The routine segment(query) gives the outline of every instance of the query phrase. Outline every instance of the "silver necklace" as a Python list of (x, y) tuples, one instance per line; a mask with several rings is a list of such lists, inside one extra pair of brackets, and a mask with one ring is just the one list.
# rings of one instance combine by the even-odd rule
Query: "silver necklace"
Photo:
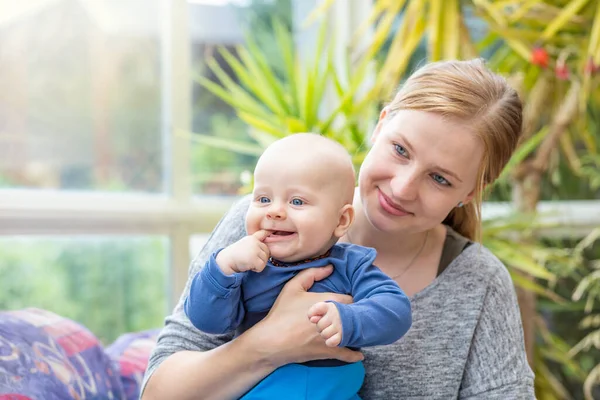
[[(390, 277), (394, 280), (398, 279), (402, 276), (411, 268), (413, 264), (420, 255), (422, 252), (428, 240), (429, 233), (429, 229), (426, 233), (426, 236), (420, 248), (417, 253), (416, 253), (408, 264), (403, 268), (402, 272), (396, 275)], [(349, 230), (346, 234), (349, 243), (354, 244), (354, 243), (350, 235), (350, 234)]]

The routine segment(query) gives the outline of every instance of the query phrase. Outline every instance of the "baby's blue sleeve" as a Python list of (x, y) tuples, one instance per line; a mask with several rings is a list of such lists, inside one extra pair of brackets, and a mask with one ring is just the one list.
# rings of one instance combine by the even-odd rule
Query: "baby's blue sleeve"
[(202, 269), (196, 273), (192, 280), (189, 294), (184, 303), (184, 310), (191, 323), (198, 329), (204, 332), (212, 334), (223, 334), (236, 329), (241, 323), (245, 315), (245, 311), (241, 297), (241, 285), (245, 273), (235, 273), (231, 275), (225, 275), (219, 267), (216, 261), (217, 250), (210, 258)]
[(351, 294), (354, 300), (353, 304), (343, 304), (335, 302), (340, 314), (342, 322), (342, 339), (339, 346), (361, 347), (390, 344), (396, 341), (406, 334), (412, 323), (411, 305), (408, 298), (395, 281), (388, 277), (377, 267), (373, 265), (376, 253), (372, 248), (362, 259), (348, 259), (348, 267), (347, 272), (351, 287)]

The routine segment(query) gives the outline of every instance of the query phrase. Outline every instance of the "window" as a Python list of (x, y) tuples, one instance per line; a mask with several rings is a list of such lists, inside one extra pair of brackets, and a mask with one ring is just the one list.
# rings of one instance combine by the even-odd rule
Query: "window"
[[(200, 145), (190, 140), (190, 134), (201, 133), (226, 138), (247, 138), (247, 129), (233, 111), (193, 81), (194, 74), (206, 72), (205, 61), (221, 45), (232, 47), (243, 42), (243, 30), (265, 23), (275, 12), (290, 19), (291, 0), (216, 1), (154, 0), (99, 1), (95, 0), (33, 0), (0, 4), (0, 120), (0, 309), (42, 307), (82, 323), (107, 344), (122, 333), (160, 326), (166, 313), (175, 305), (187, 279), (189, 265), (224, 212), (228, 209), (244, 184), (242, 175), (253, 167), (255, 159)], [(264, 34), (266, 46), (270, 46), (268, 29)]]
[(0, 115), (0, 145), (3, 150), (0, 159), (0, 187), (149, 192), (163, 192), (165, 188), (161, 130), (160, 27), (158, 17), (159, 0), (110, 2), (64, 0), (57, 2), (24, 2), (31, 6), (13, 6), (18, 10), (0, 26)]

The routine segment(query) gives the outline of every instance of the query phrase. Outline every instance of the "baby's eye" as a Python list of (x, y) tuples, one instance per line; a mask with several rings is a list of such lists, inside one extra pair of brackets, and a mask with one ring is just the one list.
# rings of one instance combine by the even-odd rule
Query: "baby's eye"
[(449, 181), (444, 178), (443, 176), (437, 174), (433, 174), (432, 177), (436, 183), (438, 183), (445, 186), (449, 186), (451, 185)]
[(295, 206), (300, 206), (304, 204), (304, 201), (300, 199), (296, 198), (295, 198), (291, 200), (291, 204)]
[(400, 155), (404, 157), (408, 156), (407, 155), (407, 152), (405, 148), (402, 146), (398, 144), (395, 144), (395, 151)]
[(270, 202), (270, 199), (268, 197), (262, 196), (258, 198), (258, 201), (261, 203), (265, 204)]

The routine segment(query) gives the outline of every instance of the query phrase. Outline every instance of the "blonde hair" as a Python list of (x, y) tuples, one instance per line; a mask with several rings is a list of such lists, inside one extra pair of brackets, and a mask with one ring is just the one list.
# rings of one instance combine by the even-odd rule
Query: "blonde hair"
[(474, 133), (481, 139), (484, 145), (484, 156), (480, 166), (473, 200), (462, 207), (455, 207), (443, 222), (462, 235), (472, 240), (480, 240), (481, 220), (481, 206), (484, 187), (497, 179), (516, 147), (522, 131), (522, 104), (517, 92), (511, 87), (504, 78), (490, 71), (481, 58), (467, 61), (444, 61), (427, 64), (412, 74), (402, 86), (388, 107), (390, 118), (399, 110), (416, 110), (435, 113), (450, 119), (470, 124)]

